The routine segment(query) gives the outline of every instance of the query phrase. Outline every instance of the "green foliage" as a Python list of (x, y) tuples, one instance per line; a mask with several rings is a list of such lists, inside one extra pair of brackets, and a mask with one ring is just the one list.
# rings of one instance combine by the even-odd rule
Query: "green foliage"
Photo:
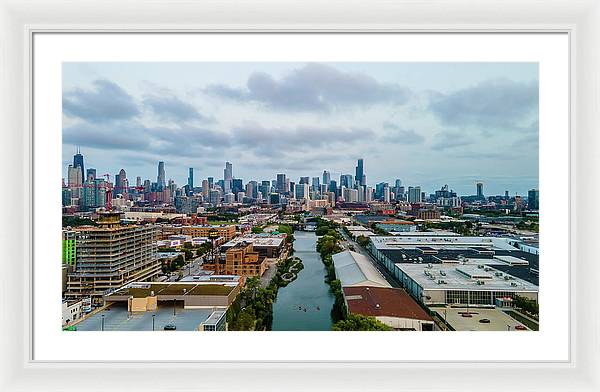
[(379, 321), (374, 317), (357, 314), (350, 314), (343, 320), (338, 321), (333, 325), (332, 330), (337, 331), (390, 331), (393, 329)]
[(251, 232), (254, 234), (259, 234), (264, 232), (263, 227), (259, 226), (254, 226), (256, 227), (252, 227)]
[(514, 306), (524, 311), (524, 312), (534, 316), (539, 316), (539, 304), (534, 300), (528, 299), (524, 297), (518, 296), (514, 296), (513, 301)]
[(367, 247), (369, 242), (369, 238), (365, 236), (359, 235), (356, 240), (356, 241), (359, 245), (363, 247)]
[(63, 216), (62, 219), (62, 226), (64, 227), (69, 226), (74, 227), (88, 225), (97, 226), (96, 222), (90, 219), (78, 217), (79, 216)]
[(517, 229), (530, 231), (535, 232), (539, 232), (539, 225), (537, 222), (529, 221), (520, 221), (516, 226)]

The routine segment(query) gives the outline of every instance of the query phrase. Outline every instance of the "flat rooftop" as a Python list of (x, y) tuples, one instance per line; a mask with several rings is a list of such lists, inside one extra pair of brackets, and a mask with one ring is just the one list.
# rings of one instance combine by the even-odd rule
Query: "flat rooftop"
[(281, 235), (268, 236), (262, 235), (245, 235), (243, 236), (237, 237), (229, 241), (222, 246), (227, 248), (235, 246), (243, 242), (252, 243), (254, 247), (278, 247), (282, 246), (283, 242), (285, 241), (285, 237)]
[(213, 313), (213, 309), (184, 309), (181, 307), (177, 307), (174, 316), (173, 305), (169, 303), (160, 303), (157, 311), (137, 312), (128, 312), (126, 303), (115, 303), (108, 308), (89, 317), (76, 324), (77, 331), (101, 331), (102, 327), (102, 316), (104, 316), (104, 331), (152, 331), (152, 315), (155, 315), (154, 323), (155, 327), (155, 331), (163, 331), (165, 325), (170, 324), (175, 325), (178, 331), (196, 331), (199, 325), (205, 322)]
[(227, 296), (238, 286), (239, 282), (235, 281), (231, 282), (227, 281), (195, 281), (191, 282), (133, 282), (107, 295), (106, 298), (110, 301), (111, 297), (132, 296), (135, 298), (142, 298), (150, 296), (153, 292), (155, 296), (171, 295), (192, 296), (196, 295), (221, 296)]
[(395, 267), (411, 278), (425, 290), (457, 290), (482, 291), (538, 292), (538, 286), (519, 278), (496, 269), (491, 266), (460, 264), (456, 265), (448, 264), (416, 264), (396, 263)]
[[(434, 311), (457, 331), (509, 331), (521, 332), (514, 328), (519, 325), (525, 327), (525, 326), (501, 310), (493, 308), (481, 308), (465, 307), (449, 307), (433, 307), (430, 309)], [(490, 321), (489, 323), (481, 323), (480, 319), (486, 319)], [(463, 317), (462, 315), (468, 312), (472, 317)]]
[(514, 250), (517, 249), (510, 245), (506, 239), (494, 237), (455, 236), (420, 235), (416, 235), (412, 232), (408, 235), (384, 236), (377, 236), (369, 238), (377, 250), (414, 249), (418, 247), (427, 246), (436, 249), (447, 249), (451, 248), (468, 250), (472, 248), (480, 248)]

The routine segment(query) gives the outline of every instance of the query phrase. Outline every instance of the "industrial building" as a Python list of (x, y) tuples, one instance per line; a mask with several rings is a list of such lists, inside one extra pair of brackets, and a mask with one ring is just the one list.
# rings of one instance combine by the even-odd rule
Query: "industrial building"
[(479, 262), (467, 261), (457, 264), (422, 264), (396, 263), (391, 271), (405, 289), (416, 299), (427, 305), (445, 305), (449, 304), (476, 305), (485, 305), (494, 306), (505, 298), (512, 298), (516, 295), (538, 301), (538, 286), (495, 268), (500, 262), (492, 266), (483, 264)]
[(390, 287), (376, 287), (354, 286), (352, 287), (343, 287), (344, 300), (349, 312), (373, 317), (395, 330), (405, 330), (428, 331), (434, 330), (434, 322), (431, 316), (412, 299), (404, 290)]
[(76, 261), (72, 271), (67, 274), (67, 289), (64, 297), (71, 299), (90, 297), (95, 304), (101, 303), (103, 294), (108, 291), (116, 289), (132, 281), (151, 281), (158, 277), (161, 271), (161, 262), (156, 256), (156, 229), (152, 226), (120, 225), (120, 213), (105, 213), (100, 215), (97, 222), (98, 226), (83, 226), (75, 228), (76, 254)]
[(523, 251), (513, 246), (507, 238), (489, 237), (474, 237), (450, 235), (446, 236), (434, 235), (404, 235), (400, 236), (374, 236), (370, 238), (368, 249), (373, 257), (393, 273), (397, 263), (418, 264), (455, 264), (477, 260), (484, 260), (480, 263), (492, 265), (503, 272), (521, 278), (537, 286), (539, 279), (539, 255)]
[(346, 251), (332, 255), (336, 277), (341, 283), (342, 287), (360, 286), (379, 287), (391, 287), (380, 272), (373, 265), (367, 257), (359, 253), (351, 251)]

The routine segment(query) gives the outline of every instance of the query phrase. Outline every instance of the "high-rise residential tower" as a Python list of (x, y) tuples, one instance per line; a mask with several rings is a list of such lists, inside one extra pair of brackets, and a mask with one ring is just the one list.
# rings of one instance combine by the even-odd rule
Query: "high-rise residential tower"
[(477, 197), (480, 198), (484, 198), (483, 187), (483, 183), (481, 182), (477, 182), (476, 185)]
[(189, 168), (188, 171), (188, 177), (187, 184), (191, 192), (193, 190), (194, 184), (193, 168)]

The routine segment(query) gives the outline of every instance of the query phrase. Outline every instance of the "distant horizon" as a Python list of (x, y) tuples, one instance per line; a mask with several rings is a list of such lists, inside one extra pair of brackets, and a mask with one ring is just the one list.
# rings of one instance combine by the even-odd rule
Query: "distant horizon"
[(420, 186), (428, 195), (446, 185), (461, 195), (475, 195), (475, 182), (483, 182), (485, 195), (526, 195), (528, 189), (539, 189), (538, 70), (537, 63), (146, 63), (63, 63), (63, 133), (62, 172), (64, 178), (78, 146), (84, 156), (86, 168), (96, 168), (98, 175), (108, 173), (113, 177), (123, 168), (132, 186), (137, 176), (156, 182), (158, 161), (165, 161), (166, 178), (182, 186), (187, 183), (188, 167), (194, 168), (195, 187), (208, 176), (221, 180), (226, 160), (233, 163), (233, 176), (248, 181), (274, 180), (277, 173), (284, 173), (297, 183), (299, 176), (322, 177), (323, 170), (329, 170), (332, 179), (339, 181), (340, 174), (354, 174), (357, 158), (364, 158), (368, 186), (400, 179), (403, 186)]

